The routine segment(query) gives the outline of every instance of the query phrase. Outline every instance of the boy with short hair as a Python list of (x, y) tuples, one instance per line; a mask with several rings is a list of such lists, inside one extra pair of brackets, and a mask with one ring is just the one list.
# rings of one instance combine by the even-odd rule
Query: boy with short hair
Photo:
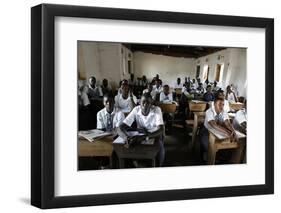
[(206, 112), (204, 124), (200, 134), (201, 136), (200, 140), (201, 144), (201, 154), (208, 151), (209, 142), (208, 138), (209, 136), (209, 130), (212, 129), (218, 132), (231, 138), (231, 142), (232, 141), (237, 139), (236, 133), (231, 123), (230, 122), (229, 117), (227, 113), (224, 109), (224, 99), (222, 98), (217, 97), (214, 101), (214, 106), (209, 108)]
[(121, 123), (125, 118), (123, 112), (114, 107), (114, 99), (112, 95), (110, 94), (105, 94), (103, 98), (103, 100), (104, 108), (97, 113), (97, 129), (101, 129), (101, 130), (110, 132), (116, 129)]

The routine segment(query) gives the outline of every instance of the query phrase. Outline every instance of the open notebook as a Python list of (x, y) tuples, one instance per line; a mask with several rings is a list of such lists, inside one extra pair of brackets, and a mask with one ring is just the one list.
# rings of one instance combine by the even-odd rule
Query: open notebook
[(112, 132), (107, 132), (100, 130), (96, 129), (92, 129), (94, 130), (80, 131), (78, 133), (79, 137), (85, 138), (86, 139), (91, 142), (94, 142), (94, 140), (107, 136), (112, 135)]
[[(121, 137), (119, 135), (119, 137), (115, 139), (113, 143), (116, 144), (125, 144), (125, 140)], [(133, 137), (131, 136), (141, 135), (145, 135), (142, 133), (137, 132), (139, 131), (130, 131), (127, 133), (129, 134), (127, 135)], [(152, 145), (154, 143), (154, 139), (149, 139), (148, 141), (144, 140), (145, 141), (141, 142), (141, 144)]]

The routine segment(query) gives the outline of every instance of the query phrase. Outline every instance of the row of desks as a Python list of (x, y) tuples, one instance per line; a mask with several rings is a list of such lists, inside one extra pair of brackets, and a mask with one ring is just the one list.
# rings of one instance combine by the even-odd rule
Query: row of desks
[[(101, 139), (91, 142), (85, 139), (79, 138), (79, 157), (99, 157), (101, 156), (110, 158), (110, 168), (112, 168), (112, 160), (113, 152), (115, 152), (118, 158), (119, 168), (124, 168), (124, 159), (148, 159), (152, 161), (152, 167), (156, 167), (156, 157), (159, 151), (159, 147), (156, 145), (143, 145), (141, 144), (134, 147), (127, 148), (122, 144), (113, 144), (113, 136), (108, 136)], [(240, 163), (241, 161), (243, 152), (245, 148), (246, 140), (246, 136), (241, 133), (241, 135), (238, 142), (234, 142), (227, 138), (222, 138), (214, 132), (209, 132), (209, 141), (208, 160), (208, 164), (212, 165), (215, 164), (216, 154), (219, 150), (224, 149), (235, 149), (235, 152), (231, 161), (233, 163)]]
[[(116, 152), (118, 159), (120, 168), (124, 168), (124, 159), (148, 159), (152, 160), (152, 166), (155, 166), (155, 159), (159, 148), (154, 146), (148, 145), (139, 145), (133, 148), (126, 148), (120, 144), (113, 144), (113, 136), (110, 136), (91, 142), (81, 138), (79, 140), (79, 157), (98, 157), (100, 156), (109, 157), (110, 161), (110, 166), (112, 166), (112, 158), (113, 152)], [(236, 148), (241, 152), (239, 144), (235, 142), (231, 142), (226, 139), (222, 140), (217, 137), (214, 133), (210, 133), (210, 137), (209, 138), (210, 144), (213, 144), (210, 149), (209, 156), (209, 164), (214, 164), (215, 155), (218, 150), (228, 147), (229, 148)], [(195, 139), (199, 123), (203, 122), (205, 117), (205, 112), (201, 112), (195, 111), (194, 114), (193, 128), (192, 141), (192, 146), (194, 146)], [(169, 112), (167, 113), (175, 112), (176, 108), (176, 104), (162, 104), (159, 105), (163, 112)], [(200, 111), (207, 103), (199, 102), (195, 103), (192, 103), (193, 110), (195, 109)], [(240, 161), (238, 156), (235, 161), (236, 163)]]

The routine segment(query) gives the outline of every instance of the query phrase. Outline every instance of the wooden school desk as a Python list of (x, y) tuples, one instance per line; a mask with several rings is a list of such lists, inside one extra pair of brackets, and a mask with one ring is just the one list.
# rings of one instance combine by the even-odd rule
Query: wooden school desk
[(198, 126), (203, 123), (204, 123), (205, 117), (205, 112), (193, 112), (194, 116), (193, 123), (192, 141), (192, 147), (194, 147), (194, 143), (197, 135)]
[(196, 138), (198, 127), (199, 124), (203, 122), (204, 122), (205, 115), (205, 111), (207, 107), (207, 102), (200, 101), (196, 102), (191, 101), (189, 102), (189, 106), (190, 116), (191, 116), (193, 112), (194, 117), (195, 118), (186, 120), (186, 124), (189, 126), (191, 126), (193, 131), (192, 132), (192, 146), (193, 148), (194, 144)]
[(235, 149), (235, 151), (231, 160), (232, 163), (237, 163), (235, 164), (241, 163), (242, 157), (243, 152), (245, 148), (246, 139), (246, 135), (237, 131), (235, 132), (239, 135), (238, 137), (239, 141), (237, 142), (232, 142), (231, 143), (230, 138), (224, 137), (219, 134), (215, 131), (211, 130), (209, 130), (209, 138), (208, 157), (208, 163), (209, 165), (213, 165), (215, 164), (216, 156), (217, 151), (224, 149)]
[(158, 105), (161, 109), (162, 113), (173, 113), (171, 114), (175, 113), (177, 106), (176, 104), (171, 102), (172, 103), (159, 103)]
[(152, 161), (152, 167), (155, 167), (156, 165), (156, 157), (159, 151), (159, 145), (155, 143), (152, 145), (144, 144), (140, 144), (133, 146), (131, 146), (128, 148), (125, 147), (124, 144), (116, 144), (114, 143), (113, 145), (115, 153), (116, 153), (118, 158), (119, 164), (119, 168), (124, 168), (124, 160), (127, 159), (135, 159), (133, 160), (142, 159), (147, 159)]
[(229, 105), (230, 109), (236, 112), (237, 111), (241, 110), (244, 106), (244, 104), (239, 102), (235, 102), (237, 103), (230, 103)]
[(79, 138), (78, 149), (78, 156), (81, 157), (108, 157), (110, 161), (110, 167), (112, 167), (112, 161), (113, 145), (112, 146), (113, 140), (113, 136), (108, 136), (103, 138), (95, 140), (94, 142), (90, 142), (87, 140), (83, 138)]

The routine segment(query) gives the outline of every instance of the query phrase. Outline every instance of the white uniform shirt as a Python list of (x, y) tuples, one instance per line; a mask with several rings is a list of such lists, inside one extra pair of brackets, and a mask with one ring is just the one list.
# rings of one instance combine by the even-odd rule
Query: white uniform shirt
[[(230, 108), (228, 100), (224, 100), (224, 111), (229, 112), (230, 110)], [(214, 108), (214, 101), (211, 102), (211, 107)]]
[(214, 87), (212, 87), (214, 88), (211, 90), (216, 91), (220, 90), (220, 87), (218, 86)]
[[(121, 110), (122, 112), (127, 113), (131, 111), (132, 111), (133, 107), (132, 103), (131, 102), (131, 98), (129, 95), (127, 99), (125, 99), (121, 96), (123, 95), (121, 94), (115, 96), (115, 106)], [(133, 95), (133, 100), (135, 104), (137, 104), (137, 100), (136, 96)]]
[(207, 129), (210, 129), (211, 128), (208, 122), (213, 120), (219, 123), (223, 123), (225, 120), (229, 119), (228, 113), (227, 112), (223, 110), (221, 113), (217, 114), (214, 108), (215, 107), (210, 107), (212, 108), (209, 108), (206, 112), (205, 118), (204, 125)]
[(160, 86), (157, 88), (154, 84), (153, 88), (152, 92), (153, 91), (156, 93), (161, 93), (163, 89), (162, 90), (162, 86)]
[(81, 93), (81, 97), (80, 95), (81, 99), (82, 105), (85, 106), (89, 105), (90, 103), (88, 96), (86, 92), (82, 91)]
[(173, 101), (173, 97), (171, 93), (170, 93), (167, 95), (166, 96), (164, 92), (161, 92), (160, 95), (159, 101), (161, 102), (165, 102), (163, 103), (168, 102), (172, 102)]
[(182, 92), (185, 96), (189, 96), (190, 94), (187, 90), (187, 88), (185, 87), (182, 88)]
[(88, 93), (87, 91), (89, 99), (94, 100), (92, 99), (97, 99), (102, 96), (103, 96), (103, 93), (101, 87), (97, 86), (94, 88), (90, 85), (88, 85)]
[(180, 89), (184, 86), (183, 85), (182, 83), (178, 84), (177, 81), (174, 85), (174, 89)]
[(242, 110), (237, 111), (234, 119), (239, 125), (244, 122), (247, 122), (247, 113), (245, 109), (240, 109)]
[(231, 94), (228, 94), (228, 99), (226, 99), (230, 102), (229, 103), (233, 104), (231, 103), (236, 103), (235, 98), (233, 93), (229, 93)]
[(113, 126), (112, 124), (113, 129), (114, 129), (120, 126), (120, 125), (125, 118), (124, 113), (121, 111), (115, 108), (112, 113), (108, 113), (106, 109), (107, 108), (104, 108), (98, 112), (97, 115), (97, 129), (106, 129), (107, 125), (107, 121), (108, 115), (111, 115), (112, 122)]
[(148, 93), (149, 93), (149, 89), (144, 89), (143, 92), (143, 94)]
[(161, 109), (157, 106), (152, 105), (149, 114), (146, 116), (143, 115), (141, 111), (141, 106), (136, 106), (129, 114), (125, 119), (123, 122), (124, 123), (129, 126), (131, 126), (135, 120), (138, 128), (144, 128), (144, 129), (153, 131), (155, 129), (160, 125), (164, 125)]
[(191, 89), (196, 90), (198, 86), (199, 85), (195, 82), (196, 83), (191, 83)]

